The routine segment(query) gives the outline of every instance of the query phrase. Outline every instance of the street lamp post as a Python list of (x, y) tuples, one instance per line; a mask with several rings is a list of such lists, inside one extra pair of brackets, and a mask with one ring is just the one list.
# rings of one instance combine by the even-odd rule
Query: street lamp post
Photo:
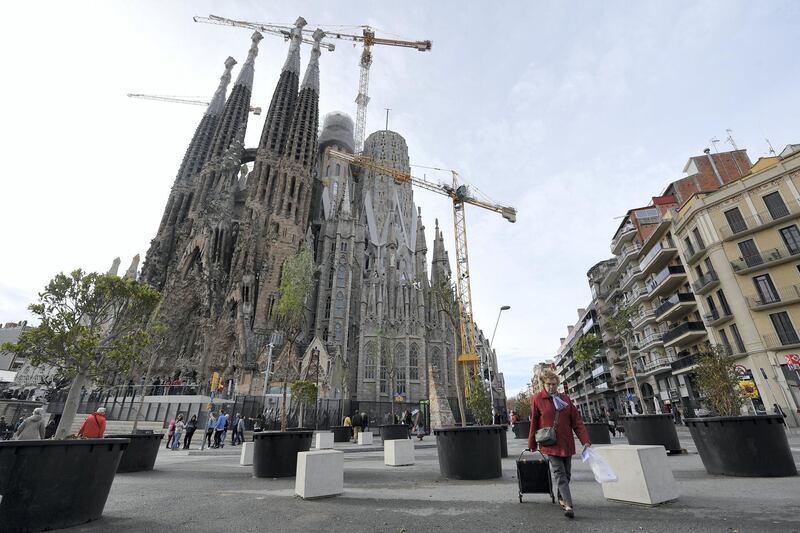
[(315, 429), (318, 429), (318, 423), (319, 401), (319, 379), (320, 363), (319, 359), (320, 351), (316, 346), (312, 351), (312, 355), (316, 357), (316, 390), (315, 413)]
[[(488, 367), (490, 387), (490, 394), (492, 409), (495, 407), (494, 402), (493, 378), (492, 373), (493, 368), (492, 361), (489, 361)], [(494, 351), (494, 340), (499, 322), (502, 312), (511, 308), (510, 306), (504, 305), (499, 310), (497, 319), (496, 323), (490, 343), (490, 348)]]

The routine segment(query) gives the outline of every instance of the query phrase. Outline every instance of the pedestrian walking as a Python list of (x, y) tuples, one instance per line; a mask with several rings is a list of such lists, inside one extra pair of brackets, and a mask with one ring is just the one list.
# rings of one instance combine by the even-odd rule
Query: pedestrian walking
[(232, 436), (232, 446), (237, 446), (235, 445), (240, 444), (238, 427), (241, 420), (241, 415), (238, 413), (236, 413), (235, 417), (230, 425), (230, 428)]
[(103, 438), (106, 428), (105, 407), (99, 407), (96, 412), (89, 415), (87, 417), (79, 430), (78, 435), (84, 438)]
[(183, 449), (190, 449), (192, 438), (197, 428), (197, 416), (193, 414), (187, 425), (186, 423), (185, 434), (183, 444)]
[(212, 438), (214, 434), (216, 425), (216, 418), (214, 415), (213, 411), (210, 411), (208, 417), (206, 425), (206, 432), (205, 437), (208, 449), (212, 447)]
[(366, 412), (362, 412), (360, 413), (362, 425), (362, 431), (369, 431), (369, 421), (370, 423), (369, 417)]
[(224, 436), (225, 430), (227, 426), (227, 416), (225, 412), (221, 407), (219, 415), (216, 420), (214, 435), (214, 448), (224, 447)]
[[(576, 453), (573, 435), (575, 433), (585, 449), (591, 446), (588, 433), (577, 409), (567, 395), (558, 393), (560, 378), (555, 372), (545, 369), (539, 378), (544, 388), (531, 399), (532, 412), (530, 430), (528, 438), (528, 447), (532, 451), (539, 447), (542, 454), (547, 456), (558, 488), (558, 500), (567, 518), (574, 518), (573, 502), (569, 486), (571, 475), (571, 458)], [(537, 430), (550, 427), (555, 435), (553, 440), (544, 440), (541, 444), (537, 442)]]
[(361, 414), (357, 412), (353, 414), (352, 421), (354, 440), (356, 444), (358, 441), (358, 437), (360, 433), (363, 429), (363, 425), (361, 415)]
[(15, 440), (40, 440), (45, 438), (46, 426), (44, 420), (44, 416), (45, 412), (43, 408), (36, 408), (31, 416), (23, 420), (15, 432), (14, 437)]
[(168, 429), (168, 437), (166, 445), (166, 449), (171, 449), (173, 443), (175, 431), (176, 419), (172, 419), (169, 424)]
[(235, 428), (234, 428), (238, 435), (238, 441), (240, 445), (244, 443), (245, 427), (245, 421), (244, 417), (240, 417), (238, 422)]
[(183, 420), (183, 415), (179, 414), (175, 422), (175, 431), (173, 439), (173, 443), (171, 448), (173, 451), (178, 449), (181, 443), (181, 436), (186, 425)]

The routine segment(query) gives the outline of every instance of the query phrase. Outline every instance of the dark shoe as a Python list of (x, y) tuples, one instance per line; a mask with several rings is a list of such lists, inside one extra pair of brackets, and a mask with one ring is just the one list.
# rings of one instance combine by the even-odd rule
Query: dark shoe
[(567, 508), (564, 513), (565, 516), (571, 519), (574, 519), (574, 510), (571, 508)]

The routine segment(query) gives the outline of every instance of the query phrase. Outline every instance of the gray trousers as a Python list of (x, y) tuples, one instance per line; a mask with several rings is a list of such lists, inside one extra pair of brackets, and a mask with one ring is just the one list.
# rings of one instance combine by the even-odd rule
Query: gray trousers
[(558, 498), (566, 503), (567, 506), (573, 507), (569, 484), (571, 477), (571, 456), (565, 457), (555, 456), (549, 455), (548, 457), (552, 473), (555, 479), (555, 485), (557, 485), (558, 494)]

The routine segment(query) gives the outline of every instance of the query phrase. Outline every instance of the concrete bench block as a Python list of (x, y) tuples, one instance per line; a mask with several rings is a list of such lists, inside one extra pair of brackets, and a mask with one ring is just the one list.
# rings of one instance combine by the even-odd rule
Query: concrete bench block
[(384, 441), (384, 464), (388, 466), (398, 466), (413, 465), (415, 458), (413, 441), (406, 439), (396, 439), (392, 440)]
[(618, 482), (602, 483), (603, 496), (609, 499), (648, 505), (655, 505), (677, 499), (679, 495), (677, 486), (662, 446), (642, 445), (610, 445), (596, 448), (596, 452), (604, 458), (618, 477)]
[(373, 444), (373, 434), (370, 432), (361, 432), (358, 436), (358, 444), (361, 445), (369, 445)]
[(315, 443), (314, 448), (318, 450), (330, 449), (334, 449), (334, 434), (331, 432), (323, 433), (315, 433)]
[(309, 499), (335, 496), (343, 493), (343, 466), (344, 452), (332, 450), (318, 450), (320, 451), (298, 452), (297, 457), (297, 464), (295, 486), (295, 494), (304, 499)]
[(253, 455), (255, 443), (253, 442), (243, 442), (242, 445), (240, 460), (240, 465), (245, 466), (253, 465)]

